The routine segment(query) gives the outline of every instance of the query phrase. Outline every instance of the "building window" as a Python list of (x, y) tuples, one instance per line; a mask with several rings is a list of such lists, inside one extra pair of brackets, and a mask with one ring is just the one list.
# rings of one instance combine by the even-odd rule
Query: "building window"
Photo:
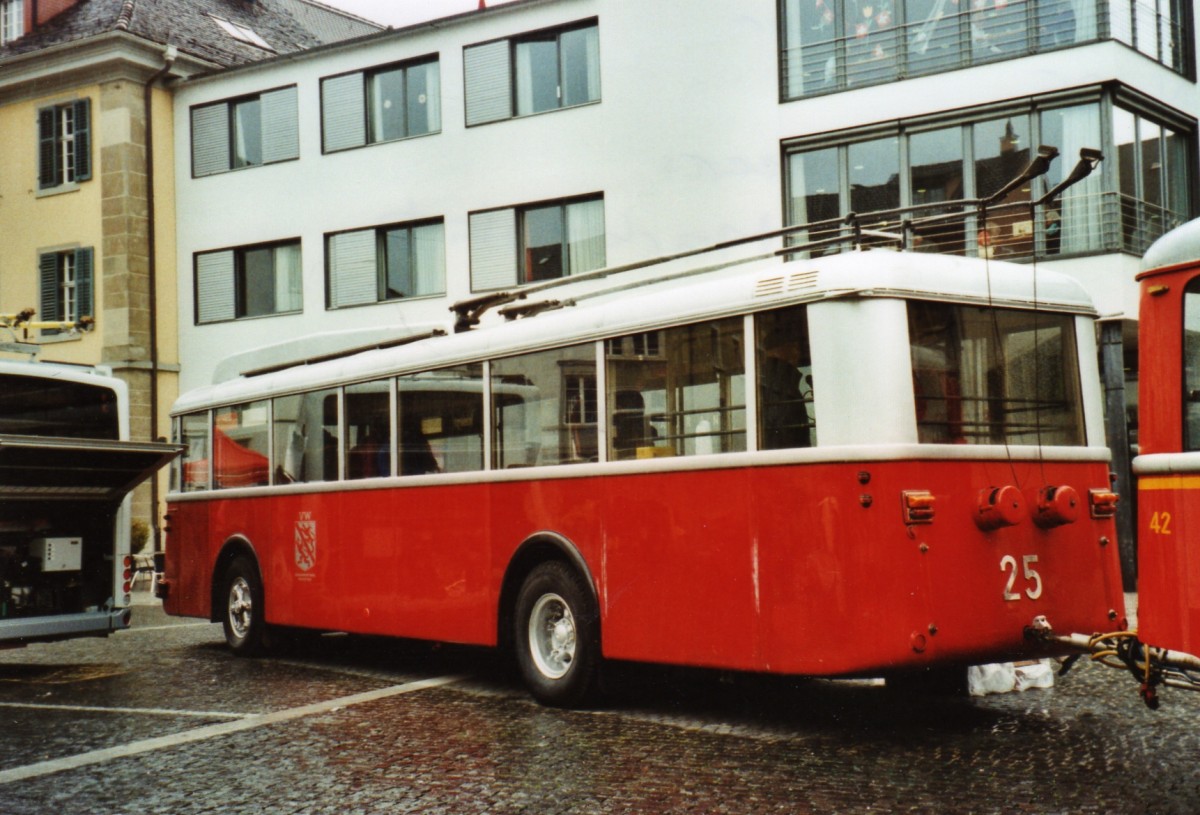
[(19, 38), (24, 32), (24, 17), (23, 0), (0, 0), (0, 45), (6, 44)]
[[(44, 253), (39, 256), (40, 284), (40, 302), (39, 316), (41, 320), (75, 323), (83, 318), (93, 316), (93, 249), (89, 248)], [(44, 334), (57, 334), (58, 329), (43, 329)]]
[(323, 150), (328, 152), (440, 132), (440, 68), (438, 59), (426, 59), (328, 78), (321, 82), (323, 140)]
[(191, 111), (193, 176), (198, 177), (299, 158), (297, 88), (292, 86), (256, 95), (195, 107)]
[(252, 29), (215, 16), (210, 15), (211, 19), (227, 34), (236, 40), (270, 51), (276, 50)]
[(326, 264), (329, 307), (333, 308), (440, 294), (445, 291), (445, 254), (443, 221), (410, 223), (333, 234), (326, 236)]
[(951, 70), (1110, 38), (1127, 44), (1179, 73), (1187, 69), (1186, 45), (1191, 42), (1191, 24), (1183, 0), (950, 0), (781, 0), (781, 75), (783, 99), (791, 99)]
[(90, 99), (82, 99), (70, 103), (41, 108), (38, 112), (39, 150), (39, 189), (47, 189), (91, 179)]
[(297, 312), (302, 309), (301, 268), (301, 244), (298, 240), (276, 244), (244, 247), (195, 254), (196, 294), (196, 324)]
[[(908, 120), (882, 134), (879, 128), (800, 142), (786, 147), (791, 224), (812, 226), (796, 238), (801, 241), (827, 237), (843, 214), (852, 211), (862, 217), (861, 224), (894, 229), (902, 215), (919, 221), (910, 236), (914, 250), (1014, 259), (1122, 251), (1141, 255), (1154, 239), (1192, 216), (1191, 186), (1195, 134), (1186, 121), (1151, 110), (1126, 90), (1096, 91), (1078, 100), (1035, 101), (999, 111), (993, 109), (972, 122), (969, 111), (960, 116), (964, 123), (947, 126), (934, 121)], [(921, 225), (920, 218), (962, 212), (961, 200), (984, 198), (997, 192), (1029, 163), (1038, 145), (1055, 146), (1061, 153), (1044, 176), (1015, 190), (989, 210), (986, 224), (976, 215)], [(1075, 165), (1082, 148), (1099, 148), (1107, 158), (1099, 169), (1030, 216), (1028, 205), (1066, 177)]]
[(606, 264), (603, 198), (599, 195), (582, 198), (545, 202), (518, 207), (472, 213), (470, 218), (472, 290), (483, 290), (566, 277), (602, 268)]
[(598, 26), (593, 20), (579, 25), (543, 31), (468, 47), (464, 50), (467, 120), (468, 126), (590, 103), (600, 100), (600, 71)]

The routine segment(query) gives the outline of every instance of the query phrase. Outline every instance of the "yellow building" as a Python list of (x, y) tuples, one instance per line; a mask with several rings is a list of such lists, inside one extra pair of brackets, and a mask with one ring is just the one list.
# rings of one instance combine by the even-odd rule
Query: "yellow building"
[[(308, 0), (216, 0), (204, 4), (173, 0), (0, 0), (0, 315), (35, 309), (34, 320), (83, 323), (83, 330), (23, 329), (17, 339), (38, 344), (41, 361), (106, 366), (128, 383), (131, 396), (131, 439), (151, 439), (168, 435), (168, 410), (178, 391), (173, 131), (171, 81), (375, 31), (379, 27)], [(135, 494), (135, 517), (149, 520), (164, 485), (157, 482)]]

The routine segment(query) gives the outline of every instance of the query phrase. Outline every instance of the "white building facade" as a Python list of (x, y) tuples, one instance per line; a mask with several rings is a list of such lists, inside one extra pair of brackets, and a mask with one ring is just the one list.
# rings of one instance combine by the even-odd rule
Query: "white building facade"
[[(1104, 314), (1135, 317), (1138, 257), (1156, 236), (1198, 213), (1196, 44), (1192, 4), (1184, 0), (881, 0), (618, 1), (614, 0), (518, 0), (513, 3), (189, 80), (175, 94), (181, 389), (209, 383), (224, 357), (261, 346), (280, 345), (278, 358), (305, 358), (453, 324), (449, 304), (467, 297), (857, 212), (874, 226), (942, 212), (941, 202), (992, 195), (1046, 143), (1062, 151), (1046, 176), (1006, 199), (1017, 208), (986, 223), (973, 218), (935, 234), (909, 230), (918, 248), (1046, 263), (1081, 278)], [(1021, 210), (1069, 172), (1083, 147), (1100, 149), (1106, 159), (1058, 202)]]

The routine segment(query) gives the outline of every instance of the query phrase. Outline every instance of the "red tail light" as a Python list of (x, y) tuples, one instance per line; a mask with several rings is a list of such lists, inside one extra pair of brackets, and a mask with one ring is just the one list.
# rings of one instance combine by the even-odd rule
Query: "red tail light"
[(1116, 513), (1119, 495), (1111, 490), (1103, 489), (1092, 489), (1089, 493), (1090, 513), (1092, 518), (1100, 519), (1113, 517)]
[(932, 493), (922, 490), (907, 490), (902, 492), (902, 505), (904, 516), (904, 523), (909, 524), (929, 524), (933, 521), (935, 500)]

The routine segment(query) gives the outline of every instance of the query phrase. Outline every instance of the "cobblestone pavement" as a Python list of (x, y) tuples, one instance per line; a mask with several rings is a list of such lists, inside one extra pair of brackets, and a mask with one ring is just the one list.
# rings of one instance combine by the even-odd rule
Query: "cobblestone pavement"
[(373, 639), (327, 637), (285, 656), (256, 661), (235, 659), (225, 649), (217, 626), (167, 618), (155, 607), (138, 608), (134, 629), (103, 640), (74, 641), (0, 653), (0, 815), (128, 813), (306, 813), (686, 813), (963, 812), (986, 813), (1192, 813), (1200, 811), (1200, 738), (1196, 733), (1200, 695), (1167, 689), (1159, 712), (1144, 708), (1131, 677), (1098, 666), (1079, 664), (1053, 689), (973, 699), (920, 698), (898, 695), (871, 683), (721, 676), (704, 672), (626, 667), (619, 671), (604, 708), (582, 713), (540, 708), (512, 681), (499, 658), (488, 652)]

